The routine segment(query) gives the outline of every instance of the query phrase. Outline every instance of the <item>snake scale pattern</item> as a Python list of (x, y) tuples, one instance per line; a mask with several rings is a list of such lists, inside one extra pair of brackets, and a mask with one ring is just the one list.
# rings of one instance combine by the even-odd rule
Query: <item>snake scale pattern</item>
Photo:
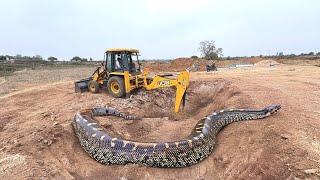
[(213, 150), (216, 143), (216, 136), (222, 128), (231, 123), (239, 121), (253, 120), (265, 118), (278, 111), (282, 107), (279, 105), (272, 105), (265, 108), (257, 110), (243, 109), (230, 109), (217, 111), (198, 121), (189, 136), (178, 141), (172, 142), (135, 142), (133, 141), (110, 136), (106, 130), (94, 119), (94, 116), (115, 116), (127, 119), (138, 119), (137, 117), (131, 116), (124, 113), (120, 112), (113, 108), (109, 107), (98, 107), (78, 112), (74, 118), (73, 124), (74, 130), (84, 150), (93, 158), (100, 163), (108, 165), (111, 164), (121, 164), (134, 163), (154, 167), (184, 167), (193, 165), (208, 157)]

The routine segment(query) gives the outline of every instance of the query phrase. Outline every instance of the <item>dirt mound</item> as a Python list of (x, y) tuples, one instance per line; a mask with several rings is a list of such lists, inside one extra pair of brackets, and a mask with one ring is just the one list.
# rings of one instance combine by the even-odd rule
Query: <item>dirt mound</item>
[(177, 72), (185, 70), (195, 64), (197, 64), (201, 71), (205, 70), (205, 66), (207, 62), (208, 61), (200, 59), (182, 58), (178, 58), (171, 61), (162, 61), (148, 62), (144, 64), (145, 67), (151, 69), (152, 72), (164, 72), (166, 71)]
[[(186, 103), (184, 108), (181, 103), (181, 113), (177, 114), (173, 112), (175, 101), (175, 96), (176, 92), (175, 88), (169, 88), (153, 90), (153, 91), (138, 90), (132, 94), (129, 98), (125, 99), (112, 99), (109, 105), (114, 104), (117, 108), (128, 112), (132, 112), (141, 117), (148, 118), (168, 117), (169, 119), (178, 120), (183, 118), (187, 118), (191, 116), (199, 111), (203, 112), (204, 108), (208, 108), (210, 104), (216, 104), (216, 106), (210, 108), (223, 108), (224, 103), (223, 101), (227, 99), (232, 95), (237, 94), (234, 89), (230, 88), (230, 83), (220, 79), (213, 81), (191, 81), (189, 89), (187, 90), (186, 99)], [(137, 107), (140, 109), (148, 109), (148, 111), (134, 111)], [(132, 109), (131, 111), (127, 110)]]
[[(232, 65), (243, 64), (253, 64), (258, 62), (262, 60), (261, 58), (244, 58), (236, 60), (208, 60), (202, 59), (182, 58), (178, 58), (171, 61), (164, 61), (166, 62), (161, 61), (157, 62), (157, 61), (144, 64), (145, 67), (149, 68), (154, 72), (160, 72), (167, 71), (178, 72), (186, 69), (193, 66), (196, 66), (198, 70), (197, 71), (205, 71), (206, 69), (206, 65), (209, 64), (215, 63), (215, 64), (218, 68), (223, 68), (228, 67)], [(192, 69), (192, 71), (196, 71), (195, 70)]]
[(262, 67), (268, 67), (273, 66), (281, 64), (274, 60), (263, 60), (261, 61), (260, 61), (254, 64), (255, 66)]

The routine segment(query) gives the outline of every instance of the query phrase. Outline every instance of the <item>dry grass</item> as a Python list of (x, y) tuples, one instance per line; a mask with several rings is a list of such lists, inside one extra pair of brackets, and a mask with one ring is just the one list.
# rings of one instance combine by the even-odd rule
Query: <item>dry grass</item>
[(82, 79), (87, 77), (91, 75), (95, 68), (96, 67), (78, 67), (74, 68), (51, 69), (35, 70), (24, 70), (15, 72), (12, 76), (0, 77), (0, 96), (16, 91), (20, 90), (37, 85), (37, 86), (64, 81), (73, 81)]
[(309, 65), (320, 66), (320, 59), (311, 60), (305, 59), (280, 59), (276, 61), (280, 62), (278, 63), (293, 65)]

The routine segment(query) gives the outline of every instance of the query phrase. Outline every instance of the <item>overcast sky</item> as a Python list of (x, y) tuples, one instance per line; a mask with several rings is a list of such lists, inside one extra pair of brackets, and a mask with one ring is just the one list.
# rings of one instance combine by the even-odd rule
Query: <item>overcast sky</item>
[(116, 47), (128, 47), (141, 49), (142, 58), (165, 58), (186, 57), (199, 54), (198, 50), (199, 42), (205, 40), (215, 40), (217, 46), (223, 48), (223, 56), (235, 56), (269, 54), (274, 54), (281, 51), (285, 53), (297, 53), (313, 51), (320, 51), (320, 0), (314, 0), (190, 0), (116, 0), (112, 1), (102, 0), (0, 0), (0, 54), (42, 55), (44, 57), (55, 56), (61, 59), (69, 59), (76, 55), (87, 58), (91, 57), (102, 59), (105, 48)]

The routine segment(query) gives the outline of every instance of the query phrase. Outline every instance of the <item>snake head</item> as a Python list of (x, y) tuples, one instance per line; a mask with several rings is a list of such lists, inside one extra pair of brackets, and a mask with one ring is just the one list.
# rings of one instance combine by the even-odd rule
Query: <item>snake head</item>
[(270, 113), (270, 115), (276, 112), (280, 109), (281, 109), (281, 105), (271, 105), (269, 106), (264, 109), (266, 112), (266, 113)]

